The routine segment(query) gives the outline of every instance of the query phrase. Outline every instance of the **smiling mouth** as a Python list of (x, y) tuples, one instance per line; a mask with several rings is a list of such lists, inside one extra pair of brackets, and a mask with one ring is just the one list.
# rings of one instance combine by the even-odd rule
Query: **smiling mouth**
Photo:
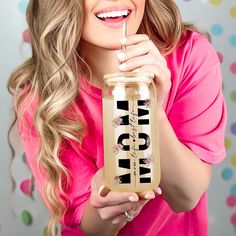
[(132, 10), (120, 10), (118, 11), (112, 11), (108, 12), (100, 13), (95, 14), (98, 19), (104, 21), (113, 21), (113, 20), (117, 21), (122, 20), (126, 18), (130, 15), (131, 11)]

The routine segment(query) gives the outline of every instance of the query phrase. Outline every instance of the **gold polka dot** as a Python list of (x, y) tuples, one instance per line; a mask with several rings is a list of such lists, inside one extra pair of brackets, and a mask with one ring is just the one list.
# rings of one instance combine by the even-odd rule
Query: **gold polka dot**
[(231, 139), (226, 137), (225, 140), (225, 148), (228, 149), (232, 147), (232, 143)]
[(222, 0), (210, 0), (211, 4), (215, 5), (216, 6), (220, 5), (222, 2)]
[(236, 18), (236, 6), (233, 6), (230, 10), (230, 15), (234, 18)]
[(236, 167), (236, 154), (233, 154), (231, 157), (231, 165), (235, 167)]

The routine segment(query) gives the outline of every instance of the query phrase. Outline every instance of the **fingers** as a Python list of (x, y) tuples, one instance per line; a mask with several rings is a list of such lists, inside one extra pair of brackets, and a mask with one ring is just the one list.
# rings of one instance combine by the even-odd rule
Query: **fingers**
[(153, 54), (150, 53), (143, 56), (134, 57), (127, 60), (118, 66), (121, 71), (130, 71), (141, 67), (145, 65), (154, 65), (158, 68), (161, 68), (165, 66), (160, 62), (160, 60), (156, 58)]
[[(141, 200), (138, 202), (133, 203), (131, 202), (127, 202), (119, 205), (107, 207), (102, 208), (98, 209), (99, 214), (102, 220), (109, 220), (113, 222), (113, 223), (117, 222), (116, 223), (123, 221), (123, 222), (127, 220), (124, 214), (125, 211), (130, 213), (127, 213), (133, 218), (138, 215), (138, 214), (146, 203), (149, 202), (146, 200)], [(112, 221), (116, 220), (115, 221), (115, 222)]]
[(147, 65), (149, 64), (142, 66), (134, 70), (137, 71), (151, 72), (153, 73), (155, 77), (155, 81), (159, 87), (160, 87), (165, 90), (164, 91), (168, 92), (171, 86), (171, 81), (170, 76), (171, 78), (170, 70), (166, 67), (162, 67), (155, 65)]
[(158, 85), (157, 87), (162, 91), (158, 94), (162, 94), (160, 101), (163, 101), (165, 96), (170, 88), (171, 82), (170, 78), (171, 78), (170, 70), (168, 68), (166, 60), (160, 52), (154, 43), (149, 39), (147, 35), (143, 34), (138, 34), (134, 35), (131, 35), (121, 40), (122, 45), (126, 48), (116, 55), (121, 63), (119, 66), (120, 71), (125, 71), (123, 72), (132, 71), (143, 71), (150, 72), (155, 75), (156, 81)]
[(136, 202), (140, 199), (139, 198), (137, 194), (133, 192), (115, 192), (111, 191), (105, 186), (104, 181), (103, 172), (103, 168), (99, 170), (98, 170), (92, 179), (91, 188), (90, 202), (93, 207), (97, 208), (115, 205), (127, 202)]
[(160, 58), (155, 56), (151, 53), (149, 53), (141, 56), (137, 56), (126, 60), (121, 64), (119, 65), (119, 69), (124, 72), (131, 71), (137, 71), (135, 72), (141, 71), (148, 72), (152, 74), (154, 74), (155, 78), (154, 82), (155, 82), (158, 93), (157, 92), (158, 98), (158, 102), (161, 106), (163, 102), (169, 91), (171, 87), (171, 74), (169, 69), (166, 65)]
[(118, 52), (117, 56), (120, 61), (124, 62), (129, 59), (135, 57), (148, 54), (150, 52), (152, 52), (157, 58), (160, 57), (160, 59), (164, 64), (164, 59), (163, 57), (157, 49), (153, 42), (149, 40), (148, 40), (140, 42), (138, 45), (132, 45), (125, 48), (126, 49), (119, 52)]
[(120, 70), (125, 72), (127, 71), (131, 71), (135, 70), (136, 71), (144, 66), (151, 65), (153, 66), (145, 69), (150, 69), (149, 72), (154, 72), (156, 77), (160, 77), (160, 71), (169, 69), (167, 67), (167, 63), (164, 57), (163, 57), (158, 49), (154, 43), (150, 40), (149, 39), (147, 35), (132, 35), (125, 38), (126, 42), (122, 44), (126, 46), (125, 50), (123, 50), (116, 55), (121, 63), (119, 66)]
[[(138, 215), (141, 210), (148, 201), (155, 198), (155, 196), (161, 193), (159, 188), (155, 191), (146, 191), (141, 193), (129, 192), (118, 192), (110, 191), (104, 184), (103, 173), (102, 169), (95, 174), (92, 180), (91, 187), (90, 203), (98, 212), (102, 220), (108, 220), (115, 224), (118, 223), (123, 222), (123, 223), (131, 220)], [(128, 212), (125, 215), (124, 212)]]
[(143, 192), (139, 192), (138, 195), (140, 199), (150, 200), (155, 198), (155, 193), (152, 191), (147, 191)]
[(90, 202), (93, 207), (98, 208), (109, 206), (117, 205), (122, 203), (129, 202), (137, 202), (139, 199), (138, 195), (136, 193), (132, 192), (115, 192), (111, 191), (103, 185), (99, 187), (99, 190), (93, 190), (90, 197)]
[(149, 37), (145, 34), (136, 34), (134, 35), (130, 35), (126, 37), (121, 39), (121, 41), (120, 41), (122, 45), (126, 46), (136, 44), (142, 41), (149, 40)]
[(157, 196), (162, 194), (162, 191), (160, 187), (156, 187), (158, 188), (155, 190), (153, 190), (141, 192), (138, 193), (139, 198), (143, 200), (149, 200), (153, 199)]
[(137, 34), (135, 35), (131, 35), (125, 38), (121, 39), (121, 45), (124, 46), (125, 50), (123, 50), (117, 54), (118, 59), (122, 62), (123, 62), (130, 59), (131, 58), (136, 57), (141, 55), (145, 55), (151, 52), (156, 58), (160, 58), (159, 59), (164, 65), (165, 66), (167, 65), (166, 61), (164, 57), (160, 52), (154, 43), (150, 40), (148, 36), (144, 34)]
[[(128, 209), (120, 214), (116, 216), (112, 219), (111, 220), (113, 224), (118, 224), (122, 222), (127, 222), (131, 221), (139, 214), (143, 207), (148, 201), (144, 201), (143, 204), (144, 205), (137, 205), (132, 208), (129, 211)], [(127, 217), (125, 213), (126, 211), (127, 213), (131, 219), (127, 219)]]
[[(114, 224), (117, 224), (122, 222), (129, 221), (125, 216), (124, 212), (127, 212), (128, 214), (131, 218), (131, 220), (137, 216), (148, 201), (155, 198), (156, 195), (160, 195), (162, 190), (158, 187), (155, 191), (147, 191), (138, 193), (139, 199), (139, 201), (135, 202), (127, 202), (121, 203), (114, 205), (110, 205), (105, 207), (97, 208), (101, 219), (110, 221)], [(109, 192), (109, 194), (105, 197), (108, 197), (113, 192)], [(117, 193), (120, 194), (122, 193)]]
[(135, 205), (142, 206), (141, 202), (135, 203), (127, 202), (117, 205), (113, 206), (105, 207), (98, 209), (100, 215), (103, 220), (110, 220), (116, 216), (132, 209)]
[(141, 72), (141, 71), (146, 72), (152, 72), (154, 75), (155, 80), (154, 80), (158, 93), (158, 101), (161, 103), (165, 96), (165, 94), (167, 94), (171, 87), (171, 81), (170, 77), (171, 77), (169, 69), (166, 67), (164, 67), (162, 68), (155, 65), (147, 65), (149, 64), (142, 66), (132, 71)]

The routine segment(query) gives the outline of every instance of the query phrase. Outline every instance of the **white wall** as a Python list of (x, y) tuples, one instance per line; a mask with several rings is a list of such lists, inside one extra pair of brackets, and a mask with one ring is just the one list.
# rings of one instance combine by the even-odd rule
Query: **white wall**
[[(17, 150), (18, 150), (16, 159), (13, 163), (13, 173), (17, 183), (16, 191), (12, 194), (10, 192), (11, 185), (8, 168), (10, 157), (10, 152), (7, 142), (7, 130), (12, 119), (11, 106), (11, 98), (6, 89), (6, 83), (11, 71), (25, 59), (30, 53), (27, 44), (22, 44), (22, 32), (26, 27), (24, 12), (28, 0), (16, 0), (12, 1), (3, 1), (0, 10), (0, 27), (1, 33), (0, 56), (0, 108), (1, 112), (0, 121), (0, 148), (1, 152), (0, 165), (0, 175), (1, 179), (0, 190), (0, 236), (23, 236), (42, 235), (43, 231), (48, 219), (48, 213), (36, 193), (36, 200), (32, 202), (20, 189), (20, 184), (25, 180), (31, 177), (27, 167), (22, 158), (23, 153), (17, 141), (16, 135), (11, 136), (15, 141)], [(230, 236), (235, 235), (234, 230), (236, 226), (236, 193), (236, 173), (235, 169), (236, 165), (236, 118), (235, 114), (236, 90), (236, 0), (177, 0), (183, 14), (185, 20), (194, 21), (201, 29), (206, 30), (211, 33), (213, 42), (216, 49), (223, 57), (222, 65), (224, 81), (224, 93), (228, 108), (229, 117), (226, 136), (228, 151), (227, 159), (222, 163), (214, 168), (213, 179), (209, 192), (209, 236)], [(33, 220), (31, 225), (25, 225), (21, 218), (22, 211), (28, 211), (31, 215)], [(227, 198), (232, 201), (227, 203)]]

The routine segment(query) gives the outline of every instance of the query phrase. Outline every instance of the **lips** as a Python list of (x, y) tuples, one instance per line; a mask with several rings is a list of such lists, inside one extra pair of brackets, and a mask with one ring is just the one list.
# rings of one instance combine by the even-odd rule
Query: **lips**
[(132, 10), (127, 7), (112, 7), (108, 8), (98, 11), (95, 15), (99, 20), (107, 22), (117, 22), (121, 21), (129, 16), (132, 11)]
[(125, 18), (132, 12), (129, 10), (121, 10), (123, 11), (119, 10), (121, 11), (113, 11), (107, 12), (96, 14), (96, 16), (98, 19), (108, 21), (106, 20), (121, 19)]
[(108, 7), (95, 11), (95, 16), (98, 20), (100, 22), (106, 27), (110, 28), (111, 29), (120, 29), (123, 25), (124, 22), (128, 22), (128, 20), (133, 10), (134, 9), (130, 6), (126, 5), (115, 5)]

